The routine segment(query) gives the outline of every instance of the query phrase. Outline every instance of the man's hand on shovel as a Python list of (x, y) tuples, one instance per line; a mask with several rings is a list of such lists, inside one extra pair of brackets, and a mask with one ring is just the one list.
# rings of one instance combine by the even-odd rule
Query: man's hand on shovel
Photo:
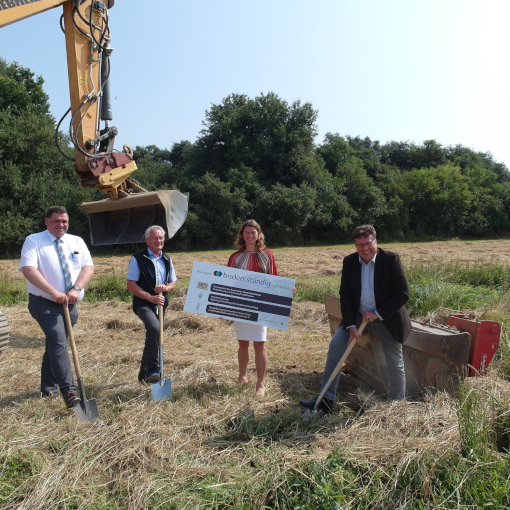
[(363, 314), (362, 318), (362, 322), (371, 322), (376, 320), (379, 319), (379, 318), (375, 312), (371, 311), (365, 311)]

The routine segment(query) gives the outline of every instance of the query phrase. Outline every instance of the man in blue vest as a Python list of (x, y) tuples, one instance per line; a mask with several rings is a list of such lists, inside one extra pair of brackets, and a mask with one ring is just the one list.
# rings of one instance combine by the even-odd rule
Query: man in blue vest
[(127, 278), (127, 289), (133, 293), (133, 311), (144, 323), (146, 330), (145, 346), (142, 357), (138, 379), (141, 383), (154, 383), (160, 381), (158, 353), (160, 328), (158, 314), (159, 305), (163, 305), (164, 311), (168, 304), (168, 292), (175, 290), (177, 278), (170, 257), (162, 251), (165, 239), (165, 230), (161, 227), (153, 224), (145, 232), (146, 249), (133, 255), (130, 261)]

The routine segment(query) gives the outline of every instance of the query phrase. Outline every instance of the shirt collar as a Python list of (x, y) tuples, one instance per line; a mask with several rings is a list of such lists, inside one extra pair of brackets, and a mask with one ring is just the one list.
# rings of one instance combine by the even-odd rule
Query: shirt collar
[(365, 264), (365, 263), (363, 259), (359, 256), (359, 260), (360, 264), (364, 264), (367, 266), (371, 263), (373, 262), (375, 265), (375, 261), (378, 253), (376, 252), (373, 257), (369, 262)]
[(158, 257), (148, 246), (147, 249), (150, 257), (151, 256), (152, 256), (157, 259), (162, 258), (163, 252), (161, 249), (160, 254)]
[(65, 241), (64, 237), (65, 239), (66, 234), (65, 234), (60, 238), (58, 238), (49, 232), (49, 230), (46, 230), (46, 232), (49, 237), (49, 238), (53, 244), (56, 241), (54, 240), (61, 239), (63, 241)]

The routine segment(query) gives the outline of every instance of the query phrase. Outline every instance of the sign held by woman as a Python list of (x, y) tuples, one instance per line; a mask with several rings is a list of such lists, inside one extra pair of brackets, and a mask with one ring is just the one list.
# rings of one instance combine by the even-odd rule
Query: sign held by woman
[(185, 304), (184, 311), (279, 329), (287, 330), (295, 280), (278, 276), (200, 262), (195, 262), (193, 268)]

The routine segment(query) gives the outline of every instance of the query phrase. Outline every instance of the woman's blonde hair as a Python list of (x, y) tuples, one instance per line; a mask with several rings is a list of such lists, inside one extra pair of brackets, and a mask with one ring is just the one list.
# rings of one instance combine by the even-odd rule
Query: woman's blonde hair
[(258, 234), (257, 239), (255, 244), (258, 252), (266, 248), (265, 242), (265, 238), (260, 226), (254, 219), (247, 219), (241, 226), (238, 232), (237, 238), (234, 245), (238, 250), (243, 251), (247, 248), (245, 242), (243, 235), (245, 227), (253, 227), (257, 230)]

